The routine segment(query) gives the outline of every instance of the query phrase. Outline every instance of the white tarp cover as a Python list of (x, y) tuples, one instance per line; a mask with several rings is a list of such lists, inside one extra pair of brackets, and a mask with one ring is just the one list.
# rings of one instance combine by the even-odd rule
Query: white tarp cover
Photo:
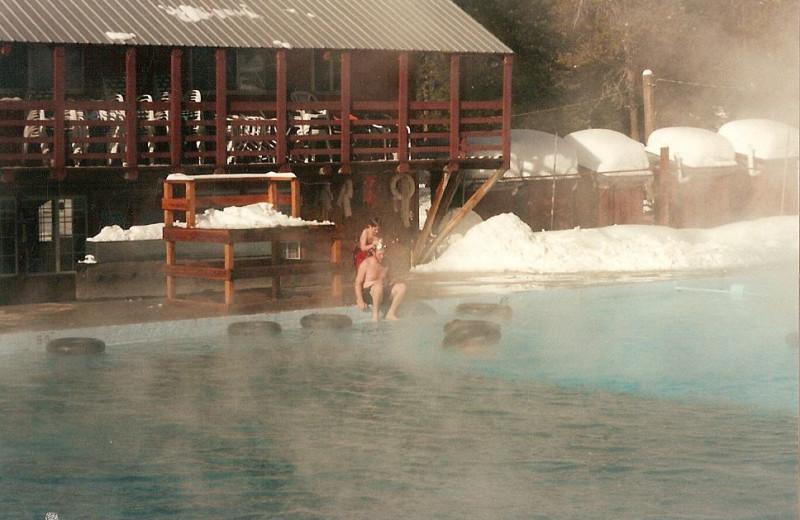
[[(505, 173), (504, 178), (520, 178), (544, 176), (578, 174), (577, 150), (573, 144), (565, 142), (563, 138), (556, 135), (540, 131), (528, 129), (511, 129), (511, 140), (510, 169)], [(500, 148), (499, 138), (468, 138), (469, 146), (484, 145)], [(470, 170), (467, 176), (472, 179), (487, 178), (492, 172), (488, 170)], [(481, 152), (476, 152), (472, 155), (480, 156)]]
[(647, 141), (646, 151), (658, 156), (662, 147), (669, 147), (669, 157), (672, 162), (680, 160), (682, 167), (701, 168), (710, 168), (731, 167), (737, 165), (733, 146), (729, 140), (717, 133), (707, 129), (692, 127), (668, 127), (658, 129), (652, 132)]
[(594, 172), (603, 173), (650, 174), (649, 159), (644, 145), (619, 132), (608, 129), (587, 129), (574, 132), (565, 136), (564, 141), (576, 147), (578, 162), (580, 166)]
[(717, 133), (729, 140), (732, 144), (736, 153), (749, 156), (752, 149), (755, 159), (770, 160), (790, 158), (797, 158), (800, 154), (800, 131), (796, 128), (781, 122), (765, 119), (742, 119), (725, 123)]

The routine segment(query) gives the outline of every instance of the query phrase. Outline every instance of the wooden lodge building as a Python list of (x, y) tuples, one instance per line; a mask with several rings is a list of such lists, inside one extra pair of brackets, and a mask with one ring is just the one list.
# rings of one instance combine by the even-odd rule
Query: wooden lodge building
[[(91, 0), (0, 0), (0, 280), (0, 304), (74, 299), (76, 270), (86, 251), (86, 239), (112, 223), (125, 228), (162, 221), (163, 181), (174, 172), (190, 175), (292, 172), (300, 180), (300, 217), (318, 219), (314, 203), (320, 186), (333, 187), (334, 197), (347, 180), (353, 193), (353, 214), (364, 216), (371, 201), (391, 205), (390, 180), (400, 173), (418, 181), (421, 172), (451, 172), (462, 169), (507, 169), (510, 143), (512, 51), (449, 0)], [(493, 149), (468, 149), (468, 137), (492, 137), (497, 144)], [(433, 66), (443, 69), (437, 88), (430, 89)], [(411, 210), (412, 230), (416, 230), (417, 213)]]

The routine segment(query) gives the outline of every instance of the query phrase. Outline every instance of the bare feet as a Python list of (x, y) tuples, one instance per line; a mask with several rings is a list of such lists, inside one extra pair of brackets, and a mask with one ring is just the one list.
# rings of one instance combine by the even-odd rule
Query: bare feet
[(379, 319), (378, 315), (374, 314), (373, 315), (371, 321), (374, 322), (378, 322), (379, 320)]
[(392, 314), (387, 314), (384, 318), (388, 321), (399, 321), (399, 319), (396, 315)]

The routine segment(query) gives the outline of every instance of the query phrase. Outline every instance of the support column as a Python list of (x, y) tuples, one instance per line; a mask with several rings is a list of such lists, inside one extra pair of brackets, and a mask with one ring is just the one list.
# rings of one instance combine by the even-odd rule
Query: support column
[(174, 172), (178, 172), (182, 169), (181, 164), (183, 152), (183, 126), (181, 109), (183, 93), (182, 86), (182, 73), (181, 69), (182, 49), (172, 49), (170, 56), (170, 95), (169, 106), (170, 116), (169, 120), (170, 148), (170, 163)]
[(275, 160), (278, 172), (286, 172), (290, 171), (287, 137), (287, 119), (289, 116), (287, 106), (287, 90), (288, 86), (287, 71), (287, 57), (285, 49), (277, 49), (276, 54), (276, 138)]
[(54, 105), (53, 122), (53, 155), (51, 177), (59, 181), (66, 179), (66, 138), (65, 115), (65, 96), (66, 86), (65, 63), (65, 49), (63, 45), (58, 45), (53, 48), (53, 101)]
[(227, 110), (227, 55), (225, 49), (215, 49), (215, 88), (216, 92), (215, 103), (215, 161), (216, 165), (215, 169), (215, 173), (219, 174), (227, 172), (227, 119), (228, 115)]
[(511, 141), (511, 125), (512, 103), (512, 79), (513, 59), (513, 55), (506, 55), (503, 60), (503, 97), (502, 124), (503, 128), (502, 133), (502, 152), (503, 162), (502, 167), (506, 169), (510, 169)]
[(452, 55), (450, 62), (450, 92), (449, 115), (449, 157), (452, 162), (460, 157), (460, 56)]
[(125, 49), (125, 97), (124, 101), (125, 113), (125, 163), (126, 168), (125, 175), (125, 180), (135, 180), (138, 176), (138, 128), (137, 105), (137, 96), (136, 89), (137, 85), (136, 62), (136, 47), (130, 46)]
[(340, 145), (341, 155), (341, 166), (338, 173), (351, 173), (350, 161), (351, 159), (351, 127), (350, 120), (352, 107), (351, 90), (351, 52), (343, 52), (341, 55), (341, 127), (341, 141)]
[(400, 53), (398, 60), (398, 74), (399, 78), (398, 93), (398, 126), (397, 153), (399, 164), (398, 171), (408, 171), (409, 149), (409, 136), (408, 132), (409, 112), (409, 57), (407, 53)]

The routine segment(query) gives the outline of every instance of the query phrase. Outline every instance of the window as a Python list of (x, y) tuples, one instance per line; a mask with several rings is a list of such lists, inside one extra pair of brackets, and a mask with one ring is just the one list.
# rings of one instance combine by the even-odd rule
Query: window
[(27, 67), (27, 55), (25, 47), (20, 44), (11, 44), (7, 43), (2, 45), (2, 52), (0, 52), (0, 90), (15, 95), (19, 95), (25, 91), (27, 84), (27, 79), (26, 75)]
[(215, 79), (215, 65), (214, 50), (210, 48), (194, 48), (190, 50), (190, 66), (189, 73), (190, 77), (189, 81), (190, 89), (194, 89), (199, 90), (204, 93), (214, 92), (216, 90)]
[(12, 275), (17, 273), (17, 260), (16, 213), (15, 199), (5, 198), (0, 200), (0, 275)]
[(313, 80), (316, 92), (322, 93), (327, 92), (339, 92), (341, 83), (341, 56), (340, 52), (317, 50), (314, 54)]
[[(31, 45), (28, 49), (27, 63), (28, 75), (28, 89), (32, 91), (47, 92), (52, 92), (53, 80), (53, 51), (51, 46), (43, 45)], [(84, 84), (83, 79), (83, 49), (73, 46), (67, 46), (65, 52), (66, 91), (70, 93), (79, 93), (83, 91)]]
[(274, 92), (276, 87), (276, 60), (274, 51), (260, 49), (236, 49), (233, 77), (235, 81), (233, 88), (237, 90), (251, 92)]

